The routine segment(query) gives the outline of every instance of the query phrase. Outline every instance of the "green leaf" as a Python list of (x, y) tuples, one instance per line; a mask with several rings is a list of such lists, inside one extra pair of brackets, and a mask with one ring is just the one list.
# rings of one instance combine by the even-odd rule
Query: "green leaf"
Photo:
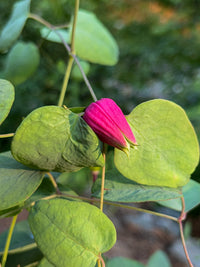
[(171, 267), (170, 261), (169, 260), (167, 256), (163, 251), (159, 250), (155, 252), (151, 257), (148, 262), (147, 267), (161, 267), (159, 266), (166, 267)]
[(0, 211), (5, 210), (20, 204), (30, 197), (40, 184), (43, 178), (43, 172), (33, 170), (29, 169), (25, 166), (14, 160), (10, 153), (11, 152), (0, 153), (0, 200), (1, 198), (0, 205)]
[(16, 206), (15, 206), (11, 208), (5, 209), (0, 211), (0, 218), (11, 217), (19, 213), (20, 213), (23, 208), (23, 205), (18, 205)]
[[(114, 258), (113, 258), (107, 261), (106, 266), (107, 267), (123, 267), (121, 266), (126, 267), (145, 267), (144, 265), (137, 261), (130, 259), (122, 257), (116, 257)], [(156, 267), (155, 265), (154, 267)]]
[(113, 258), (107, 261), (106, 266), (107, 267), (123, 267), (121, 266), (126, 267), (146, 267), (143, 264), (137, 261), (130, 259), (122, 257), (116, 257), (114, 258)]
[(6, 80), (0, 79), (0, 125), (6, 118), (12, 106), (14, 100), (15, 94), (13, 85), (8, 81)]
[(94, 267), (100, 253), (108, 251), (114, 244), (116, 240), (116, 233), (115, 228), (111, 221), (96, 207), (86, 203), (70, 201), (63, 199), (54, 199), (50, 200), (44, 200), (36, 202), (35, 206), (32, 207), (29, 217), (29, 223), (36, 242), (44, 255), (51, 263), (57, 267), (72, 267), (76, 266), (87, 267)]
[[(106, 175), (105, 184), (104, 199), (109, 201), (122, 202), (139, 202), (154, 201), (171, 199), (175, 198), (179, 198), (182, 196), (180, 190), (180, 189), (165, 187), (149, 186), (138, 184), (126, 178), (117, 171), (118, 170), (112, 169), (114, 170), (107, 171)], [(100, 197), (101, 187), (101, 179), (97, 179), (95, 183), (92, 188), (92, 192), (94, 197)]]
[(30, 1), (32, 0), (24, 0), (16, 3), (13, 8), (11, 16), (9, 20), (3, 29), (0, 36), (0, 52), (3, 52), (9, 49), (19, 36), (23, 28), (28, 17), (30, 6)]
[(100, 148), (100, 143), (97, 137), (91, 129), (82, 118), (68, 110), (57, 106), (45, 106), (35, 110), (26, 117), (18, 128), (12, 142), (12, 154), (16, 160), (28, 166), (43, 170), (63, 172), (66, 171), (75, 171), (83, 167), (98, 166), (102, 166), (104, 163)]
[[(199, 205), (200, 201), (200, 184), (193, 180), (190, 180), (182, 189), (183, 195), (185, 202), (185, 212), (187, 212), (194, 208), (195, 206)], [(169, 208), (179, 211), (183, 210), (182, 209), (182, 204), (181, 199), (171, 199), (173, 200), (161, 201), (158, 203)]]
[[(116, 42), (112, 36), (109, 32), (93, 13), (83, 10), (79, 10), (75, 36), (75, 47), (76, 53), (81, 59), (86, 60), (90, 62), (95, 63), (106, 65), (115, 65), (118, 60), (118, 47)], [(72, 33), (72, 22), (70, 30)]]
[(43, 258), (40, 262), (38, 266), (36, 267), (53, 267), (56, 265), (52, 265), (46, 258)]
[[(62, 43), (62, 41), (60, 37), (58, 36), (61, 35), (64, 40), (68, 43), (69, 43), (70, 39), (69, 31), (65, 29), (61, 29), (52, 31), (52, 30), (45, 27), (40, 30), (40, 32), (42, 37), (47, 40), (50, 41), (58, 43)], [(55, 33), (58, 32), (59, 34), (59, 35)]]
[[(10, 267), (21, 265), (19, 266), (24, 266), (34, 261), (39, 260), (41, 259), (42, 255), (37, 246), (34, 240), (34, 238), (29, 226), (28, 222), (25, 220), (16, 224), (13, 233), (10, 246), (9, 248), (8, 257), (6, 264), (6, 266)], [(8, 231), (4, 231), (0, 236), (0, 256), (4, 255), (3, 254), (6, 241), (8, 233)]]
[(118, 170), (126, 177), (139, 183), (147, 185), (174, 187), (179, 187), (185, 185), (189, 180), (191, 174), (195, 169), (199, 160), (199, 144), (194, 130), (186, 114), (182, 108), (174, 103), (166, 100), (157, 99), (143, 103), (136, 107), (127, 117), (127, 119), (137, 140), (138, 146), (131, 149), (129, 158), (123, 151), (115, 149), (115, 164)]
[(34, 73), (37, 68), (39, 64), (40, 57), (39, 52), (37, 47), (34, 43), (28, 42), (30, 43), (25, 43), (20, 41), (13, 46), (8, 55), (5, 68), (4, 77), (9, 80), (14, 84), (17, 85), (27, 80)]
[[(78, 81), (82, 81), (83, 79), (83, 77), (81, 72), (77, 64), (75, 65), (74, 66), (72, 70), (71, 77), (76, 80)], [(88, 75), (88, 74), (90, 70), (90, 64), (88, 62), (84, 61), (81, 61), (79, 62), (85, 74)]]

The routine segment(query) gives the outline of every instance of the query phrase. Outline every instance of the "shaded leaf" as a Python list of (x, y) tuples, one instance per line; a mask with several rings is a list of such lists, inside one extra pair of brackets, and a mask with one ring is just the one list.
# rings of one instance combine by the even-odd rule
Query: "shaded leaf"
[[(138, 184), (126, 178), (115, 169), (106, 172), (104, 199), (109, 201), (122, 202), (137, 202), (154, 201), (170, 199), (177, 198), (181, 198), (181, 190), (173, 188), (165, 187), (149, 186)], [(100, 197), (101, 187), (101, 179), (97, 179), (92, 188), (92, 192), (94, 197)]]
[[(94, 14), (85, 10), (79, 10), (75, 36), (75, 46), (76, 54), (82, 59), (86, 60), (90, 62), (95, 63), (106, 65), (115, 65), (118, 60), (118, 47), (116, 42), (112, 36), (102, 23), (100, 22)], [(72, 31), (72, 24), (70, 29)]]
[[(182, 189), (183, 195), (185, 202), (185, 212), (187, 212), (194, 208), (195, 206), (199, 205), (200, 201), (200, 184), (193, 180), (190, 180)], [(173, 200), (162, 201), (158, 203), (169, 208), (179, 211), (183, 210), (182, 209), (182, 204), (181, 199), (171, 199)]]
[(43, 172), (32, 170), (23, 165), (18, 162), (11, 156), (10, 152), (0, 153), (0, 200), (1, 198), (0, 205), (0, 211), (5, 210), (20, 204), (30, 197), (40, 184), (43, 178)]
[(5, 120), (12, 106), (14, 100), (14, 96), (15, 94), (13, 85), (8, 81), (3, 79), (0, 79), (0, 124)]
[(82, 118), (70, 111), (58, 106), (45, 106), (35, 110), (26, 117), (18, 128), (12, 142), (12, 152), (16, 160), (28, 166), (43, 170), (63, 172), (66, 171), (75, 171), (86, 166), (101, 166), (104, 164), (103, 157), (101, 153), (99, 140), (91, 129)]
[(155, 252), (150, 258), (148, 262), (147, 267), (161, 267), (159, 266), (166, 267), (171, 267), (170, 261), (169, 260), (167, 256), (163, 251), (159, 250)]
[(51, 199), (53, 200), (38, 201), (31, 209), (29, 217), (29, 223), (37, 243), (44, 255), (51, 263), (57, 267), (72, 267), (76, 266), (89, 267), (94, 267), (100, 252), (104, 252), (110, 249), (114, 244), (116, 240), (116, 235), (115, 228), (110, 220), (96, 207), (86, 203), (70, 201), (62, 199)]
[(30, 6), (30, 4), (31, 0), (24, 0), (16, 3), (13, 8), (11, 16), (9, 20), (3, 29), (0, 36), (0, 52), (3, 52), (9, 49), (19, 36), (23, 28), (28, 17)]
[(28, 42), (30, 43), (18, 42), (13, 46), (8, 55), (5, 68), (4, 77), (9, 80), (14, 84), (17, 85), (25, 81), (34, 73), (38, 66), (40, 57), (39, 52), (37, 47), (34, 43)]
[[(37, 246), (34, 240), (33, 235), (30, 229), (28, 222), (25, 220), (20, 222), (15, 225), (9, 249), (8, 256), (6, 264), (6, 266), (11, 267), (21, 265), (19, 266), (24, 266), (33, 262), (33, 261), (37, 261), (41, 259), (42, 255)], [(0, 256), (4, 255), (3, 254), (7, 236), (8, 235), (8, 231), (4, 231), (0, 236)]]
[(20, 213), (23, 208), (24, 205), (22, 204), (23, 205), (19, 205), (6, 209), (0, 211), (0, 218), (9, 217), (11, 217), (19, 213)]
[(191, 174), (195, 169), (199, 160), (199, 144), (194, 130), (186, 114), (182, 108), (174, 103), (166, 100), (157, 99), (143, 103), (137, 106), (127, 117), (129, 123), (136, 138), (138, 144), (137, 148), (131, 148), (129, 159), (124, 152), (115, 149), (115, 164), (117, 168), (124, 176), (141, 184), (161, 186), (178, 187), (185, 185), (189, 180)]
[(126, 267), (146, 267), (143, 264), (137, 261), (130, 259), (122, 257), (116, 257), (111, 259), (106, 262), (106, 267), (123, 267), (121, 266)]

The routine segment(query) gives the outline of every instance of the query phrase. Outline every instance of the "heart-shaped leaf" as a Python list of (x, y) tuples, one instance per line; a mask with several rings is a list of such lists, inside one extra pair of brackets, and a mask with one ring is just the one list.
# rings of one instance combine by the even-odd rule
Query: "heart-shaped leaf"
[(94, 267), (96, 262), (99, 257), (99, 254), (108, 251), (113, 246), (116, 240), (116, 234), (115, 227), (105, 214), (101, 212), (98, 208), (84, 202), (70, 201), (63, 199), (54, 199), (50, 200), (43, 200), (36, 202), (35, 206), (32, 207), (29, 217), (29, 223), (36, 242), (44, 255), (55, 267), (72, 267), (76, 266), (87, 267)]
[(4, 74), (4, 77), (9, 80), (15, 85), (17, 85), (25, 81), (34, 73), (38, 66), (40, 57), (37, 46), (33, 43), (29, 42), (30, 43), (25, 43), (20, 41), (15, 44), (10, 51), (7, 58), (6, 63)]
[[(154, 201), (171, 199), (176, 198), (180, 198), (182, 195), (180, 189), (165, 187), (149, 186), (138, 184), (131, 180), (126, 178), (120, 173), (115, 169), (111, 170), (106, 172), (104, 199), (109, 201), (120, 202), (139, 202)], [(101, 179), (97, 179), (92, 188), (92, 192), (94, 197), (100, 197), (101, 187)]]
[(179, 187), (185, 185), (189, 180), (191, 174), (195, 169), (199, 160), (199, 144), (194, 130), (186, 114), (182, 108), (174, 103), (166, 100), (157, 99), (142, 103), (133, 110), (127, 117), (129, 123), (136, 138), (138, 144), (137, 148), (131, 148), (129, 159), (122, 151), (115, 149), (115, 164), (117, 168), (124, 176), (141, 184), (149, 185), (173, 187)]
[(1, 201), (0, 202), (0, 211), (6, 210), (10, 208), (18, 205), (22, 203), (31, 196), (38, 187), (42, 181), (44, 174), (43, 172), (32, 170), (21, 164), (15, 160), (9, 152), (5, 152), (0, 154), (0, 197)]
[(11, 16), (9, 20), (3, 29), (0, 36), (0, 51), (3, 52), (9, 49), (19, 36), (21, 32), (28, 17), (30, 6), (30, 4), (31, 0), (23, 0), (16, 3), (13, 8)]
[(15, 94), (13, 85), (8, 81), (6, 80), (0, 79), (0, 126), (3, 121), (4, 121), (8, 114), (12, 106), (14, 100), (14, 96)]
[[(112, 36), (109, 32), (104, 26), (97, 18), (94, 14), (85, 10), (79, 10), (75, 36), (75, 46), (76, 54), (82, 59), (86, 60), (90, 62), (95, 63), (106, 65), (115, 65), (118, 60), (118, 47), (116, 42)], [(70, 30), (72, 33), (72, 22)]]
[(43, 170), (63, 172), (66, 171), (75, 171), (83, 167), (98, 166), (103, 166), (104, 162), (103, 157), (101, 153), (99, 140), (90, 127), (86, 124), (84, 120), (76, 114), (72, 113), (69, 109), (65, 109), (57, 106), (45, 106), (35, 110), (26, 117), (18, 128), (12, 142), (12, 154), (16, 160), (28, 166)]

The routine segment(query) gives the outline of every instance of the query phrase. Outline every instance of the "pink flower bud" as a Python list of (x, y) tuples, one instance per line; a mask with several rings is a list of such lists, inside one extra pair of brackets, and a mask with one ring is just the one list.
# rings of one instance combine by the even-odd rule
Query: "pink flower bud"
[(130, 150), (130, 146), (136, 146), (137, 144), (136, 140), (128, 123), (122, 111), (116, 103), (112, 99), (106, 98), (102, 98), (102, 99), (90, 104), (86, 109), (83, 118), (86, 122), (93, 130), (97, 135), (101, 141), (122, 150), (128, 154), (129, 150)]

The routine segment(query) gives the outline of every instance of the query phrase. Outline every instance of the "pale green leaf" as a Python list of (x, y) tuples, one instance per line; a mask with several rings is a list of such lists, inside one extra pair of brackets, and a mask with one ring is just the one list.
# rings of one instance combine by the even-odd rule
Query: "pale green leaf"
[(9, 20), (3, 29), (0, 36), (0, 51), (3, 52), (9, 49), (19, 36), (23, 28), (28, 17), (30, 6), (30, 4), (31, 0), (23, 0), (16, 3), (13, 8), (11, 16)]
[(126, 177), (139, 183), (147, 185), (174, 187), (179, 187), (185, 185), (189, 180), (191, 174), (195, 169), (199, 160), (199, 144), (194, 130), (186, 114), (182, 108), (174, 103), (166, 100), (157, 99), (142, 103), (135, 108), (127, 117), (127, 119), (137, 140), (138, 146), (134, 148), (131, 148), (129, 157), (123, 152), (115, 148), (115, 164), (119, 171)]
[(35, 110), (26, 117), (18, 128), (12, 142), (12, 152), (16, 160), (28, 166), (43, 170), (63, 172), (66, 171), (76, 171), (83, 167), (98, 166), (102, 166), (104, 163), (100, 148), (100, 143), (97, 137), (91, 129), (82, 118), (68, 110), (57, 106), (45, 106)]
[(31, 196), (40, 184), (43, 178), (43, 172), (32, 170), (23, 165), (18, 162), (11, 156), (10, 152), (0, 153), (0, 200), (1, 198), (0, 205), (0, 210), (2, 211), (18, 205), (22, 203)]
[(17, 85), (25, 81), (31, 76), (33, 75), (39, 64), (40, 57), (39, 52), (37, 47), (34, 43), (28, 42), (30, 43), (25, 43), (20, 41), (15, 44), (10, 51), (6, 60), (5, 70), (4, 73), (4, 77), (9, 80), (15, 85)]
[[(139, 202), (154, 201), (171, 199), (176, 198), (180, 198), (182, 195), (180, 189), (165, 187), (149, 186), (138, 184), (131, 180), (126, 178), (117, 171), (118, 170), (113, 169), (106, 172), (105, 186), (104, 195), (104, 199), (109, 201), (120, 202)], [(94, 197), (100, 197), (101, 187), (101, 180), (99, 177), (96, 181), (92, 188), (92, 192)]]
[(53, 199), (51, 200), (43, 200), (36, 202), (35, 206), (32, 207), (29, 217), (29, 223), (36, 242), (44, 255), (51, 263), (57, 267), (72, 267), (76, 266), (87, 267), (94, 267), (100, 253), (108, 251), (114, 244), (116, 240), (116, 233), (115, 228), (110, 220), (96, 207), (86, 203), (80, 202), (70, 201), (63, 199)]
[(12, 106), (14, 99), (15, 94), (13, 85), (8, 81), (6, 80), (0, 79), (0, 126), (3, 121), (4, 121), (8, 114)]
[[(105, 27), (97, 18), (94, 14), (88, 11), (84, 10), (79, 10), (75, 36), (75, 47), (76, 53), (81, 59), (86, 60), (90, 62), (95, 63), (106, 65), (115, 65), (118, 60), (118, 47), (116, 42), (110, 33)], [(72, 30), (72, 22), (71, 26), (70, 30)]]

